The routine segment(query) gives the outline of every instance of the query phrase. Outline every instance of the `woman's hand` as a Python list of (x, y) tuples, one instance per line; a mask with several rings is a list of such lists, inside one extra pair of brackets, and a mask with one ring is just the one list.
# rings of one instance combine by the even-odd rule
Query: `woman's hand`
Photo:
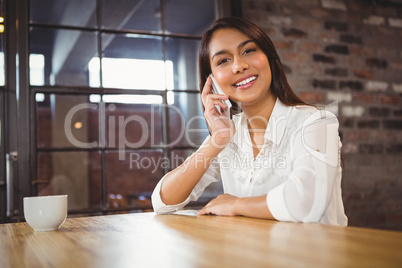
[(212, 200), (205, 206), (200, 210), (198, 211), (198, 215), (212, 214), (216, 215), (227, 216), (234, 216), (238, 215), (235, 212), (235, 207), (236, 203), (239, 198), (229, 194), (222, 194)]
[(209, 202), (205, 207), (198, 211), (198, 215), (212, 214), (216, 215), (227, 216), (244, 216), (265, 219), (274, 219), (274, 218), (269, 209), (266, 201), (267, 197), (266, 195), (240, 198), (229, 194), (222, 194), (217, 197)]
[(201, 97), (205, 109), (204, 116), (210, 129), (213, 145), (218, 147), (222, 146), (226, 146), (233, 137), (236, 131), (234, 125), (233, 121), (224, 115), (219, 112), (216, 106), (218, 106), (222, 109), (228, 108), (226, 107), (228, 106), (221, 101), (226, 100), (229, 98), (227, 95), (216, 94), (212, 94), (212, 80), (209, 76), (203, 88), (203, 91)]

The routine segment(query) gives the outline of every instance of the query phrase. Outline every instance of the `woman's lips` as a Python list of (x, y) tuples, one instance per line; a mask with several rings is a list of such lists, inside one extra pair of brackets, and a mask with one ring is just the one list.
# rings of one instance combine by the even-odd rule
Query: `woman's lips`
[(257, 75), (249, 75), (251, 76), (244, 77), (236, 81), (237, 82), (232, 85), (238, 89), (245, 89), (250, 87), (254, 84), (258, 77)]

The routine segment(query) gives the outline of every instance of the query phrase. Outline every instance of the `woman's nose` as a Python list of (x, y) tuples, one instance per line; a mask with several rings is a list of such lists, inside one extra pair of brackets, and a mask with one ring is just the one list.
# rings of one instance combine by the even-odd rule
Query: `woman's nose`
[(240, 59), (236, 59), (233, 64), (232, 69), (234, 74), (241, 73), (248, 69), (249, 67), (249, 65), (244, 61)]

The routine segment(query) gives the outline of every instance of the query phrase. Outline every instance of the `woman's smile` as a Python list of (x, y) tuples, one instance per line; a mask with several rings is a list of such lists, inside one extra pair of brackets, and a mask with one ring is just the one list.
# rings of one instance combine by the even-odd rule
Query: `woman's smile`
[(255, 82), (258, 77), (257, 75), (248, 75), (248, 76), (241, 78), (235, 82), (233, 86), (237, 88), (238, 89), (246, 89), (252, 86)]

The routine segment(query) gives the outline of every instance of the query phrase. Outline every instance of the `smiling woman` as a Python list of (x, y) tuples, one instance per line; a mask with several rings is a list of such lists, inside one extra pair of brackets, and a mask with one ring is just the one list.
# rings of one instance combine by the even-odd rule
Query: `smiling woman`
[[(170, 212), (181, 208), (191, 201), (197, 200), (207, 185), (213, 182), (221, 181), (225, 192), (209, 202), (199, 213), (231, 216), (240, 215), (259, 218), (298, 222), (316, 222), (343, 226), (347, 225), (341, 194), (340, 140), (338, 130), (339, 123), (334, 114), (324, 110), (320, 111), (299, 99), (288, 84), (279, 57), (271, 40), (257, 25), (240, 18), (223, 18), (216, 21), (203, 37), (199, 54), (199, 68), (201, 96), (206, 121), (212, 133), (194, 154), (187, 159), (184, 164), (163, 177), (154, 190), (152, 197), (154, 210), (158, 213)], [(219, 112), (228, 106), (222, 102), (229, 98), (234, 105), (241, 108), (242, 112), (230, 119)], [(224, 94), (213, 94), (210, 73), (212, 73)]]

